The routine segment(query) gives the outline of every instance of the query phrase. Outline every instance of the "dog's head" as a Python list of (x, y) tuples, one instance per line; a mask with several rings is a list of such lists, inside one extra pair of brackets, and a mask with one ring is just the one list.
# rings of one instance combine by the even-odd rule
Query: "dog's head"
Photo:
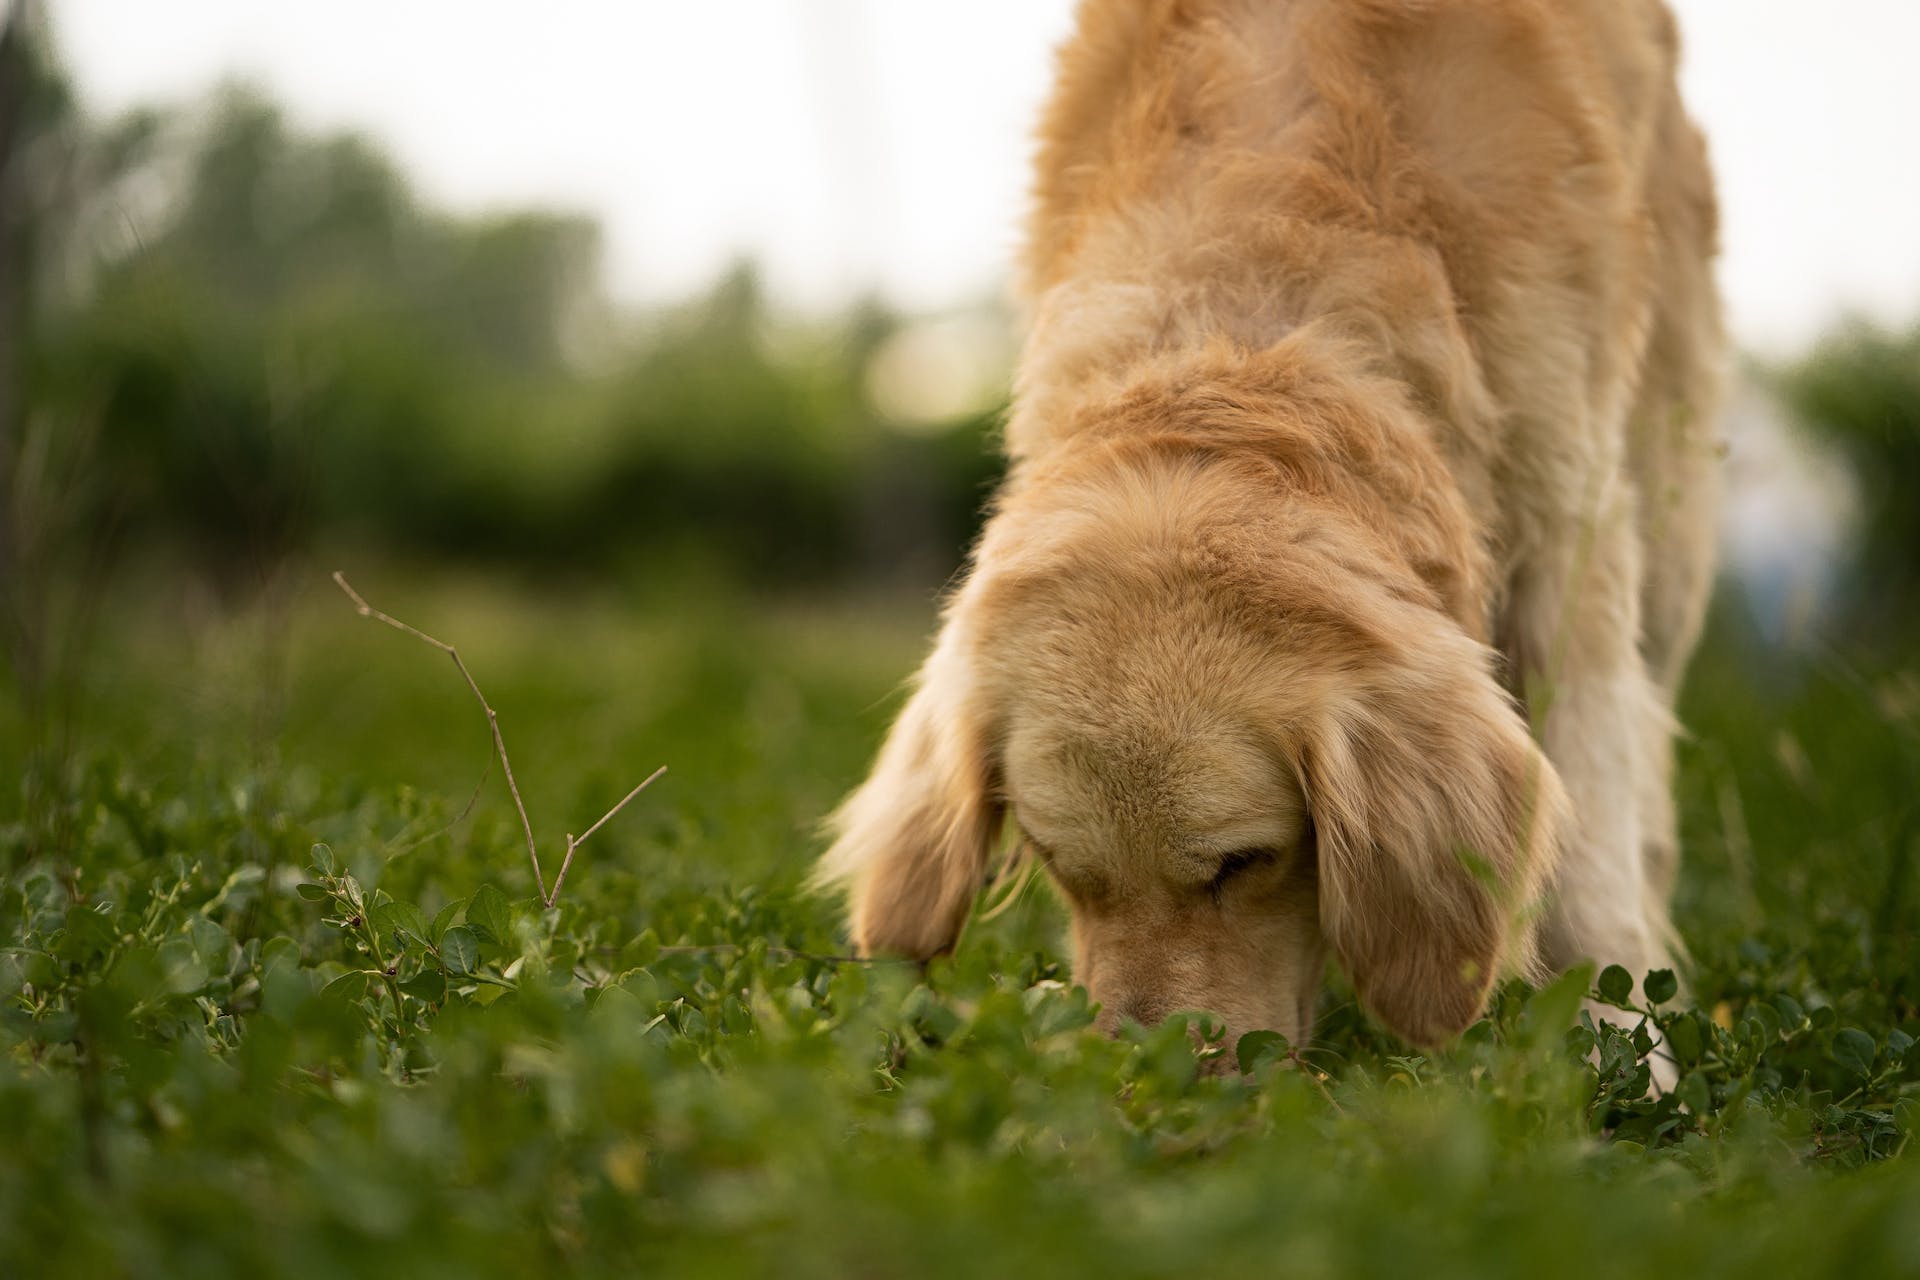
[(1101, 1005), (1103, 1026), (1199, 1007), (1221, 1014), (1233, 1035), (1262, 1028), (1303, 1039), (1329, 948), (1377, 1018), (1411, 1041), (1433, 1044), (1475, 1019), (1498, 972), (1531, 962), (1526, 911), (1542, 885), (1564, 803), (1557, 780), (1492, 671), (1492, 661), (1360, 527), (1323, 505), (1273, 502), (1269, 478), (1227, 460), (1114, 454), (1016, 488), (990, 526), (938, 642), (869, 779), (842, 807), (821, 877), (849, 887), (853, 936), (860, 948), (926, 958), (950, 948), (968, 915), (1001, 825), (1010, 820), (1040, 858), (1071, 910), (1077, 976)]

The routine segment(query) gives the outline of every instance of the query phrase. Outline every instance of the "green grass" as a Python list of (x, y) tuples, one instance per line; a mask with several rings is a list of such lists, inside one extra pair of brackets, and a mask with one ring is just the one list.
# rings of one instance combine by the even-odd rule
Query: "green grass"
[(108, 607), (63, 714), (37, 726), (0, 701), (0, 777), (17, 778), (0, 825), (0, 1275), (524, 1275), (554, 1271), (728, 1275), (1173, 1274), (1226, 1269), (1295, 1275), (1488, 1276), (1668, 1268), (1667, 1274), (1891, 1275), (1920, 1269), (1920, 1176), (1906, 1151), (1920, 1073), (1914, 848), (1920, 681), (1896, 664), (1774, 660), (1716, 640), (1690, 694), (1681, 794), (1687, 854), (1678, 915), (1695, 957), (1686, 992), (1653, 1013), (1686, 1061), (1679, 1098), (1646, 1099), (1627, 1031), (1567, 1032), (1587, 974), (1539, 993), (1504, 988), (1489, 1017), (1447, 1053), (1418, 1055), (1373, 1030), (1335, 983), (1314, 1043), (1297, 1054), (1257, 1037), (1235, 1046), (1249, 1073), (1203, 1077), (1181, 1026), (1103, 1040), (1062, 965), (1060, 912), (1043, 890), (971, 929), (957, 955), (930, 968), (841, 963), (833, 909), (801, 893), (818, 818), (861, 773), (932, 620), (931, 604), (775, 604), (659, 587), (616, 598), (372, 572), (354, 575), (373, 603), (458, 644), (500, 717), (551, 872), (559, 847), (658, 763), (671, 772), (583, 848), (557, 909), (539, 908), (515, 818), (496, 774), (466, 820), (416, 845), (460, 813), (488, 755), (480, 713), (442, 655), (353, 614), (317, 571), (280, 608), (229, 615), (161, 585)]

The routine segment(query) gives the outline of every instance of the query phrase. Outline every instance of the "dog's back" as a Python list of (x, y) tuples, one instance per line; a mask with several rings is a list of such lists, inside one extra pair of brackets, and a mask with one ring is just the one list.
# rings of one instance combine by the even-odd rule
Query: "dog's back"
[[(1023, 274), (1034, 326), (1008, 446), (1016, 458), (1046, 450), (1069, 422), (1053, 407), (1157, 350), (1226, 337), (1258, 349), (1311, 320), (1348, 327), (1377, 345), (1434, 408), (1456, 479), (1490, 525), (1497, 548), (1531, 542), (1526, 491), (1563, 510), (1555, 473), (1592, 464), (1562, 457), (1568, 450), (1632, 448), (1651, 540), (1698, 541), (1679, 508), (1711, 510), (1711, 454), (1699, 425), (1713, 398), (1721, 340), (1710, 272), (1716, 220), (1704, 152), (1675, 92), (1676, 32), (1660, 0), (1086, 0), (1044, 120)], [(1669, 671), (1695, 627), (1691, 584), (1649, 592), (1660, 670)], [(1545, 483), (1511, 485), (1514, 472)]]

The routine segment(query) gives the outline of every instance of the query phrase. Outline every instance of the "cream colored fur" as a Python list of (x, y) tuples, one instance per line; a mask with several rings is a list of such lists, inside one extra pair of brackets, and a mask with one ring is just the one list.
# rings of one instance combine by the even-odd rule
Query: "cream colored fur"
[(1023, 277), (1031, 321), (1006, 440), (1012, 469), (926, 666), (868, 781), (841, 808), (820, 877), (848, 889), (857, 946), (926, 957), (953, 945), (1007, 819), (1038, 852), (1072, 911), (1076, 969), (1111, 1023), (1196, 1006), (1301, 1040), (1329, 951), (1382, 1022), (1418, 1043), (1441, 1041), (1476, 1017), (1498, 972), (1539, 973), (1586, 958), (1643, 972), (1674, 955), (1665, 906), (1676, 858), (1670, 783), (1673, 700), (1711, 585), (1717, 453), (1709, 433), (1723, 344), (1711, 273), (1716, 217), (1702, 146), (1676, 98), (1674, 25), (1659, 0), (1084, 0), (1045, 119)]

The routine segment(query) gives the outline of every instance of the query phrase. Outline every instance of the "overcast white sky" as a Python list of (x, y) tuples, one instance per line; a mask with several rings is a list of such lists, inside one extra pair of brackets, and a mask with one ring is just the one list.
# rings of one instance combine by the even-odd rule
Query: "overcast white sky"
[[(993, 294), (1005, 277), (1025, 185), (1029, 126), (1048, 79), (1051, 47), (1067, 29), (1072, 0), (978, 0), (937, 6), (921, 0), (558, 0), (542, 5), (474, 0), (53, 0), (56, 33), (85, 103), (101, 112), (197, 95), (225, 75), (259, 81), (304, 125), (360, 127), (384, 139), (431, 198), (465, 209), (538, 202), (581, 209), (603, 219), (615, 294), (642, 303), (686, 295), (741, 252), (763, 260), (776, 293), (793, 305), (828, 308), (871, 286), (911, 309), (939, 309)], [(1846, 308), (1898, 323), (1920, 313), (1920, 0), (1675, 0), (1689, 46), (1684, 88), (1714, 147), (1727, 223), (1723, 278), (1737, 336), (1762, 352), (1787, 353)]]

